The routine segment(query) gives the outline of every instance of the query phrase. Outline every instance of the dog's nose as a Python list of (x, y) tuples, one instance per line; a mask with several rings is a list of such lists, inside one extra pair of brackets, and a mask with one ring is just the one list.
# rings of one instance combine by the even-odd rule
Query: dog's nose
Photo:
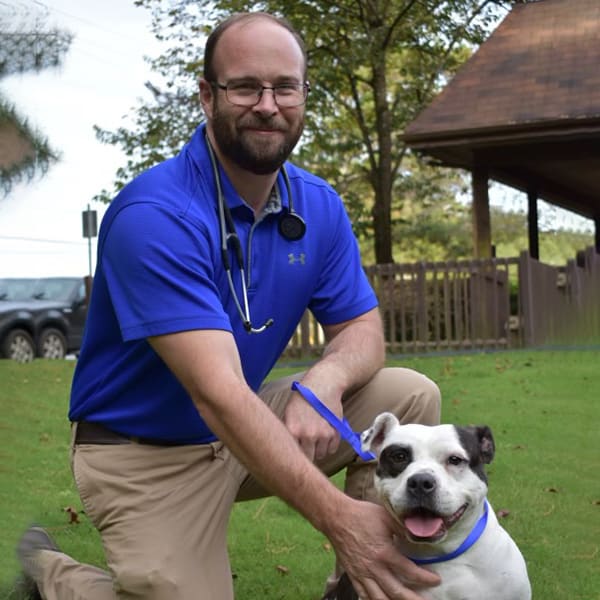
[(420, 497), (426, 496), (432, 494), (436, 488), (436, 481), (433, 475), (426, 473), (419, 473), (410, 477), (407, 482), (407, 486), (408, 490), (413, 496)]

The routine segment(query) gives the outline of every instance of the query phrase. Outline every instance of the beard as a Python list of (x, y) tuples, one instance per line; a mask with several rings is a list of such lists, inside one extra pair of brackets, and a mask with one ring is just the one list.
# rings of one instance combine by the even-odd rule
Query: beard
[[(212, 122), (212, 128), (216, 143), (224, 156), (241, 168), (257, 175), (265, 175), (277, 172), (290, 155), (297, 143), (302, 133), (304, 122), (303, 116), (293, 122), (291, 126), (285, 121), (271, 117), (263, 118), (259, 115), (253, 115), (237, 122), (232, 116), (222, 112), (215, 104)], [(244, 129), (248, 127), (255, 127), (275, 130), (283, 134), (283, 140), (276, 144), (271, 140), (261, 140)]]

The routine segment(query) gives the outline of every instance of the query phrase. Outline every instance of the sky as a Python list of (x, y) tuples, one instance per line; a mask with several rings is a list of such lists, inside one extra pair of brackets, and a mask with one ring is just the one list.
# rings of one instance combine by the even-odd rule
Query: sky
[[(149, 97), (143, 83), (152, 77), (149, 66), (144, 60), (145, 55), (156, 56), (161, 51), (150, 30), (150, 12), (135, 6), (131, 0), (0, 0), (0, 10), (6, 11), (13, 7), (23, 15), (26, 11), (47, 14), (47, 23), (71, 30), (75, 37), (62, 67), (46, 70), (39, 73), (10, 76), (0, 80), (0, 90), (28, 120), (30, 125), (41, 132), (62, 156), (60, 162), (52, 166), (44, 177), (15, 186), (7, 197), (0, 197), (0, 277), (19, 276), (86, 275), (90, 269), (88, 238), (83, 237), (82, 212), (88, 209), (96, 210), (99, 224), (106, 206), (91, 199), (103, 189), (111, 190), (117, 168), (126, 162), (120, 149), (96, 141), (93, 125), (113, 130), (127, 122), (124, 118), (141, 99)], [(91, 238), (92, 270), (95, 266), (96, 238)]]
[[(115, 171), (127, 161), (119, 148), (100, 143), (95, 136), (93, 125), (112, 130), (127, 124), (127, 116), (142, 98), (149, 97), (143, 83), (155, 79), (143, 57), (160, 55), (160, 46), (150, 31), (150, 12), (134, 6), (131, 0), (0, 0), (0, 10), (16, 10), (20, 14), (33, 11), (47, 15), (47, 23), (70, 30), (75, 37), (62, 67), (35, 74), (14, 75), (0, 80), (0, 91), (12, 101), (22, 115), (27, 116), (29, 123), (48, 138), (52, 146), (62, 154), (61, 161), (51, 167), (46, 176), (15, 186), (7, 197), (0, 197), (0, 277), (75, 276), (86, 275), (95, 268), (96, 238), (83, 238), (82, 213), (89, 208), (97, 212), (98, 225), (106, 209), (104, 204), (92, 202), (93, 197), (104, 189), (112, 190)], [(491, 191), (491, 203), (512, 210), (524, 210), (525, 197), (500, 189)], [(542, 218), (589, 229), (591, 223), (560, 211), (545, 212), (541, 205)]]

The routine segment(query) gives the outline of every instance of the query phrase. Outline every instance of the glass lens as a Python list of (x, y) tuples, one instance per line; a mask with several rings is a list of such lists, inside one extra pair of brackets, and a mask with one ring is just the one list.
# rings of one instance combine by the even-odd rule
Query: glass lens
[(261, 88), (258, 86), (250, 84), (228, 84), (226, 90), (227, 98), (231, 103), (246, 106), (251, 106), (257, 103), (259, 98)]
[(297, 84), (285, 84), (287, 85), (276, 86), (275, 91), (274, 91), (276, 100), (279, 106), (285, 106), (289, 107), (301, 105), (305, 101), (304, 92), (304, 86)]
[(304, 103), (306, 91), (304, 84), (286, 84), (273, 87), (265, 87), (255, 84), (242, 83), (227, 85), (226, 90), (227, 98), (230, 103), (241, 106), (254, 106), (259, 102), (262, 94), (266, 90), (270, 90), (274, 95), (276, 103), (281, 107), (289, 107), (298, 106)]

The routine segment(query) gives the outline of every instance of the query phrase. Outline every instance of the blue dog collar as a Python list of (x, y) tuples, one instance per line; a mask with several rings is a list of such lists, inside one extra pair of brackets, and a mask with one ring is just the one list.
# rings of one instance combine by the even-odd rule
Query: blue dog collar
[(478, 541), (486, 527), (488, 518), (489, 506), (487, 498), (484, 503), (484, 512), (468, 536), (458, 548), (448, 554), (436, 557), (424, 558), (407, 557), (418, 565), (426, 565), (444, 562), (454, 559), (467, 551)]
[(316, 410), (318, 414), (326, 420), (333, 428), (337, 430), (342, 438), (349, 443), (361, 459), (368, 461), (375, 459), (375, 455), (369, 452), (363, 452), (359, 434), (353, 431), (348, 422), (345, 418), (340, 419), (325, 405), (320, 400), (312, 391), (295, 380), (292, 384), (291, 389), (300, 393), (305, 400)]

